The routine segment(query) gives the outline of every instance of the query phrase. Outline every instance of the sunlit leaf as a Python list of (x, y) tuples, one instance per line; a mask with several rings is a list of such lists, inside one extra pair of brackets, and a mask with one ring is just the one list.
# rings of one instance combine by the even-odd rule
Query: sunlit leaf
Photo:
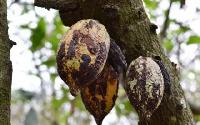
[(38, 123), (37, 113), (36, 112), (34, 108), (32, 107), (29, 111), (25, 118), (24, 125), (37, 125)]
[(54, 100), (52, 103), (52, 107), (53, 109), (57, 109), (63, 105), (66, 101), (66, 100), (67, 99), (63, 98), (59, 100)]
[(53, 30), (51, 34), (47, 39), (47, 41), (50, 41), (52, 45), (52, 49), (56, 52), (59, 44), (60, 38), (61, 40), (62, 35), (64, 35), (64, 34), (69, 28), (70, 27), (66, 28), (61, 21), (59, 16), (57, 15), (54, 19), (54, 23), (55, 27), (54, 32)]
[(181, 2), (181, 0), (171, 0), (171, 2)]
[(24, 29), (28, 29), (30, 27), (27, 25), (21, 25), (20, 27)]
[(147, 8), (153, 10), (155, 10), (158, 6), (159, 2), (152, 1), (148, 0), (144, 0), (144, 2)]
[(41, 18), (38, 23), (37, 27), (35, 29), (31, 29), (32, 31), (32, 35), (30, 39), (32, 41), (32, 45), (30, 49), (30, 50), (35, 51), (41, 47), (43, 46), (43, 41), (41, 41), (45, 38), (46, 32), (45, 33), (46, 28), (46, 24), (44, 20), (44, 18)]
[(171, 49), (172, 51), (173, 46), (172, 42), (169, 40), (165, 42), (164, 45), (165, 48), (170, 51)]
[(189, 40), (187, 41), (187, 45), (194, 44), (200, 44), (200, 37), (198, 36), (190, 36)]

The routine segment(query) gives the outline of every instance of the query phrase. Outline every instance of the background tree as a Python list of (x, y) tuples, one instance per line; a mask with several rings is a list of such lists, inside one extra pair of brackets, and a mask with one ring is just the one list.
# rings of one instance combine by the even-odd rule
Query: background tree
[[(13, 94), (13, 109), (16, 109), (28, 114), (26, 116), (35, 116), (36, 121), (46, 124), (52, 123), (57, 123), (78, 124), (83, 123), (88, 124), (91, 120), (90, 114), (85, 114), (85, 108), (82, 104), (79, 97), (75, 99), (69, 95), (68, 88), (63, 84), (60, 85), (61, 81), (57, 77), (55, 66), (55, 55), (59, 39), (66, 30), (60, 21), (58, 16), (55, 17), (53, 24), (49, 21), (38, 13), (36, 11), (36, 15), (31, 16), (38, 19), (35, 21), (31, 21), (19, 27), (21, 32), (28, 29), (31, 35), (31, 41), (26, 42), (33, 54), (32, 56), (35, 67), (29, 70), (30, 75), (35, 76), (40, 79), (41, 85), (40, 91), (32, 92), (21, 90), (14, 92), (23, 95), (18, 97), (17, 94)], [(161, 29), (165, 30), (165, 35), (162, 39), (163, 44), (167, 49), (167, 53), (171, 56), (176, 58), (177, 52), (180, 52), (179, 56), (184, 55), (182, 47), (177, 46), (185, 46), (189, 47), (194, 45), (190, 41), (198, 41), (198, 34), (190, 29), (191, 26), (184, 22), (173, 19), (173, 17), (169, 17), (173, 5), (178, 6), (181, 1), (172, 1), (168, 3), (169, 7), (162, 8), (162, 1), (154, 2), (144, 1), (148, 12), (152, 20), (156, 23), (159, 18), (164, 18), (162, 13), (166, 12), (166, 18)], [(123, 123), (124, 116), (126, 116), (126, 120), (131, 124), (137, 124), (137, 118), (134, 113), (133, 109), (126, 97), (122, 88), (120, 88), (118, 101), (116, 103), (115, 110), (110, 113), (116, 112), (119, 121), (110, 121), (110, 123)], [(124, 35), (125, 33), (123, 28), (128, 27), (123, 25), (116, 25), (113, 34), (110, 30), (110, 34), (114, 36), (122, 36), (117, 34), (117, 32), (123, 33), (124, 38), (115, 38), (120, 46), (124, 51), (125, 54), (129, 53), (127, 60), (130, 61), (140, 55), (146, 56), (146, 50), (149, 50), (151, 45), (146, 48), (140, 48), (143, 53), (127, 52), (128, 46), (123, 42), (129, 39), (128, 37), (131, 33), (135, 25), (132, 25), (133, 20), (131, 20), (130, 28), (127, 32), (128, 35)], [(193, 81), (198, 80), (196, 73), (200, 72), (196, 68), (191, 65), (185, 68), (185, 64), (193, 60), (198, 61), (197, 55), (196, 57), (188, 60), (188, 62), (184, 62), (182, 58), (177, 58), (179, 63), (183, 62), (182, 67), (185, 69), (180, 71), (185, 75), (188, 76), (188, 74), (196, 77), (192, 79), (188, 77), (184, 77), (185, 79)], [(126, 19), (130, 16), (136, 19), (136, 25), (141, 25), (141, 28), (145, 27), (143, 19), (146, 19), (146, 15), (143, 11), (139, 24), (137, 24), (140, 12), (136, 13), (132, 12), (131, 14), (125, 13), (127, 9), (123, 8), (124, 14), (128, 16), (124, 18)], [(156, 34), (152, 34), (145, 39), (141, 39), (146, 32), (150, 33), (148, 28), (145, 29), (148, 31), (141, 32), (144, 34), (136, 34), (136, 36), (131, 42), (135, 40), (150, 41), (155, 38), (155, 43), (158, 42)], [(30, 3), (21, 3), (24, 1), (19, 1), (19, 3), (14, 3), (11, 7), (17, 4), (24, 8), (21, 14), (24, 15), (31, 12), (33, 7)], [(110, 10), (108, 5), (103, 10), (108, 13), (114, 13), (119, 11)], [(70, 4), (69, 8), (69, 13), (75, 11), (72, 7), (76, 7), (76, 4)], [(169, 60), (164, 57), (164, 61), (169, 69), (173, 67), (170, 66)], [(23, 122), (23, 117), (17, 115), (17, 112), (14, 118), (15, 119), (20, 119), (19, 123)], [(163, 54), (162, 50), (153, 50), (153, 54)], [(146, 46), (145, 42), (141, 42), (133, 46), (141, 47), (143, 44)], [(190, 94), (191, 97), (198, 97), (198, 91), (196, 89), (195, 94)], [(76, 13), (74, 13), (72, 17), (73, 17), (71, 24), (75, 23)], [(126, 12), (138, 10), (133, 8), (128, 10)], [(194, 38), (188, 38), (191, 36), (186, 33), (193, 34)], [(104, 18), (98, 19), (102, 24)], [(16, 108), (15, 105), (20, 105), (21, 109)], [(32, 107), (24, 110), (23, 106), (28, 107)], [(180, 100), (176, 94), (175, 100)], [(176, 117), (172, 117), (171, 120), (177, 120)], [(18, 36), (24, 37), (20, 32)], [(178, 102), (173, 100), (170, 104)], [(87, 4), (81, 9), (87, 8)], [(147, 19), (147, 25), (149, 25), (149, 20)], [(142, 5), (141, 0), (138, 5)], [(179, 45), (176, 40), (180, 40)], [(178, 81), (175, 85), (179, 86)], [(48, 114), (53, 114), (53, 117), (52, 117)], [(184, 23), (184, 28), (178, 28), (183, 26)], [(58, 4), (50, 4), (58, 6)], [(67, 4), (63, 4), (68, 8)], [(121, 6), (117, 5), (117, 7), (121, 8)], [(38, 25), (34, 23), (38, 21)], [(59, 83), (60, 87), (56, 87)], [(40, 105), (41, 109), (36, 105)], [(199, 117), (195, 117), (197, 121)], [(52, 27), (54, 24), (57, 27)], [(192, 68), (192, 71), (187, 70)], [(91, 15), (84, 15), (92, 17)], [(196, 38), (196, 40), (189, 40)], [(174, 74), (172, 70), (170, 73)], [(172, 111), (178, 111), (177, 109)], [(103, 23), (105, 25), (109, 24)], [(165, 105), (162, 106), (166, 108)], [(34, 9), (37, 11), (37, 8)], [(112, 27), (111, 23), (110, 27)], [(195, 54), (197, 54), (198, 50)]]
[(11, 88), (12, 70), (12, 65), (10, 59), (10, 52), (11, 44), (12, 44), (9, 39), (8, 35), (7, 16), (7, 9), (6, 0), (2, 0), (1, 2), (0, 0), (0, 124), (3, 125), (9, 125), (10, 123), (10, 108)]

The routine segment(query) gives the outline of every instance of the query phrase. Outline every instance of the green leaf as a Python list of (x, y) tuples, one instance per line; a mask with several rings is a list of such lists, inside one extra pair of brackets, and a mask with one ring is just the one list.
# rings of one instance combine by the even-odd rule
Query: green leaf
[(48, 68), (52, 66), (54, 66), (55, 68), (56, 64), (56, 58), (55, 60), (56, 57), (55, 56), (51, 56), (47, 61), (43, 62), (42, 61), (42, 65), (46, 65)]
[(187, 41), (187, 45), (194, 44), (200, 44), (200, 37), (195, 35), (196, 36), (190, 36), (189, 40)]
[(37, 27), (35, 29), (31, 29), (32, 31), (32, 35), (30, 39), (32, 41), (32, 45), (30, 49), (31, 51), (35, 51), (41, 47), (43, 46), (43, 41), (41, 41), (45, 38), (46, 32), (46, 24), (44, 20), (44, 18), (41, 18), (38, 23)]
[(172, 42), (169, 40), (168, 40), (164, 43), (164, 47), (168, 50), (170, 50), (168, 51), (172, 50), (173, 46)]
[(29, 26), (27, 25), (21, 25), (20, 27), (24, 29), (29, 29)]
[(173, 2), (180, 2), (182, 0), (170, 0)]
[(57, 52), (57, 49), (59, 44), (60, 38), (56, 37), (59, 35), (62, 35), (60, 36), (64, 35), (69, 28), (70, 27), (65, 27), (61, 21), (59, 16), (58, 15), (54, 18), (54, 22), (55, 28), (53, 32), (51, 32), (51, 33), (47, 39), (47, 41), (51, 42), (52, 46), (52, 50), (53, 48), (54, 52)]
[(24, 125), (37, 125), (38, 123), (37, 113), (36, 112), (34, 108), (32, 107), (29, 111), (25, 118)]
[(57, 110), (59, 108), (67, 101), (65, 100), (67, 99), (63, 98), (59, 100), (54, 100), (52, 103), (52, 108)]
[(33, 99), (36, 95), (36, 93), (28, 91), (21, 89), (18, 90), (18, 91), (20, 95), (21, 99), (26, 101), (27, 100), (32, 100), (32, 97)]
[(144, 0), (144, 2), (146, 6), (146, 8), (150, 9), (151, 10), (155, 10), (158, 6), (159, 2), (156, 1)]

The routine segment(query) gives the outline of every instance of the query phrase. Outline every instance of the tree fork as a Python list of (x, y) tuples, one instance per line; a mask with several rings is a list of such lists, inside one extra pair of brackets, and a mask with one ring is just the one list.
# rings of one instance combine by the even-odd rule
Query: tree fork
[(172, 81), (173, 91), (172, 89), (173, 96), (169, 102), (166, 93), (160, 105), (151, 118), (149, 125), (194, 125), (193, 117), (189, 106), (185, 99), (184, 93), (180, 85), (179, 74), (175, 64), (169, 60), (169, 59), (165, 54), (160, 42), (158, 39), (156, 32), (156, 25), (151, 23), (145, 11), (142, 0), (35, 0), (35, 5), (37, 6), (44, 7), (48, 9), (53, 8), (59, 10), (60, 16), (62, 21), (64, 25), (68, 26), (72, 25), (78, 21), (84, 19), (96, 19), (105, 26), (110, 35), (116, 42), (120, 47), (126, 58), (128, 64), (133, 60), (140, 56), (146, 56), (147, 51), (149, 51), (151, 55), (157, 55), (161, 57), (163, 63), (166, 67), (171, 77)]

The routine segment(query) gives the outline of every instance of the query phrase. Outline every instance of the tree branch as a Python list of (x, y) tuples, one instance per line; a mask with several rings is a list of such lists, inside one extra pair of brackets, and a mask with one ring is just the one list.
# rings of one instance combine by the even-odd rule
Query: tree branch
[(197, 115), (200, 115), (200, 104), (199, 103), (195, 103), (189, 100), (188, 102), (193, 113), (193, 114)]
[(169, 23), (169, 16), (171, 8), (172, 2), (173, 4), (172, 0), (170, 0), (170, 4), (168, 10), (166, 12), (166, 17), (164, 22), (163, 27), (160, 33), (160, 39), (162, 43), (163, 41), (163, 40), (166, 36), (166, 31), (168, 27)]
[(167, 95), (164, 95), (162, 102), (158, 109), (156, 110), (151, 119), (149, 125), (186, 125), (184, 124), (194, 125), (193, 117), (191, 111), (187, 102), (183, 103), (185, 99), (183, 90), (180, 85), (179, 76), (175, 63), (171, 63), (167, 56), (165, 55), (162, 47), (155, 32), (151, 30), (152, 28), (152, 24), (149, 19), (144, 9), (142, 0), (79, 0), (58, 0), (57, 2), (54, 0), (48, 0), (48, 3), (44, 0), (35, 0), (35, 5), (44, 7), (50, 9), (48, 8), (52, 7), (59, 10), (60, 16), (62, 21), (64, 25), (68, 26), (72, 25), (78, 21), (84, 19), (92, 18), (97, 20), (104, 25), (109, 33), (111, 38), (113, 38), (120, 47), (126, 58), (128, 64), (133, 60), (140, 56), (146, 56), (147, 51), (149, 51), (151, 55), (156, 55), (160, 56), (164, 64), (168, 70), (172, 79), (173, 85), (173, 96), (170, 102), (169, 100), (168, 102)]

